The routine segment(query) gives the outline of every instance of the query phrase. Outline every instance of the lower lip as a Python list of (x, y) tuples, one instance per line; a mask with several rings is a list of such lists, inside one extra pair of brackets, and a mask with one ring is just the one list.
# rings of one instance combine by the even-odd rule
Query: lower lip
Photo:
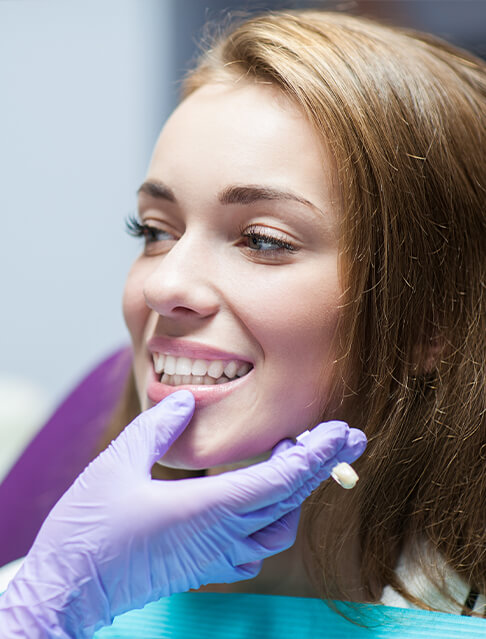
[(196, 404), (196, 408), (206, 406), (218, 402), (234, 391), (241, 387), (252, 374), (253, 368), (245, 375), (240, 378), (234, 380), (223, 384), (203, 385), (181, 385), (173, 386), (164, 384), (159, 381), (160, 375), (156, 374), (152, 366), (151, 368), (151, 377), (147, 389), (147, 396), (152, 403), (156, 404), (171, 394), (179, 390), (188, 390), (193, 394)]

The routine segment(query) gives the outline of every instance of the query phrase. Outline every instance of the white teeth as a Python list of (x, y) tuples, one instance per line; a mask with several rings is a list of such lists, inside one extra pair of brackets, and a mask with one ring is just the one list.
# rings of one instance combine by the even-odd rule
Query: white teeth
[(166, 373), (170, 375), (174, 375), (176, 371), (176, 360), (175, 356), (167, 355), (165, 360), (164, 371)]
[(179, 375), (191, 375), (192, 363), (190, 359), (186, 357), (177, 357), (176, 364), (175, 373)]
[(241, 377), (245, 375), (251, 370), (252, 366), (250, 363), (236, 360), (209, 360), (197, 359), (193, 360), (189, 357), (181, 356), (168, 355), (161, 353), (153, 353), (153, 360), (155, 372), (159, 375), (163, 375), (161, 382), (172, 385), (189, 384), (200, 384), (225, 383), (237, 377)]
[(233, 361), (230, 361), (224, 368), (224, 373), (228, 378), (232, 378), (235, 377), (238, 366), (237, 362)]
[(217, 379), (222, 375), (224, 366), (222, 361), (220, 360), (215, 360), (210, 362), (207, 372), (209, 376), (215, 379)]
[(155, 353), (153, 357), (154, 359), (154, 367), (157, 374), (160, 374), (164, 370), (165, 356), (164, 354), (159, 354)]
[(216, 379), (208, 375), (203, 376), (183, 375), (176, 375), (178, 374), (171, 375), (164, 373), (161, 377), (161, 383), (172, 386), (189, 385), (211, 385), (229, 383), (227, 382), (233, 381), (224, 375), (223, 375)]
[(197, 359), (193, 362), (192, 367), (192, 375), (199, 376), (204, 376), (207, 372), (207, 363), (205, 360)]
[(237, 370), (236, 375), (239, 377), (241, 377), (248, 373), (251, 368), (251, 364), (245, 362), (239, 366)]

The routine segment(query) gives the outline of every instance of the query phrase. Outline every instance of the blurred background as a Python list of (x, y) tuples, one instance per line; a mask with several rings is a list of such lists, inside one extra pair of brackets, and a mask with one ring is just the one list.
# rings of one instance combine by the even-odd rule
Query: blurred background
[(433, 32), (486, 58), (486, 0), (396, 0), (284, 2), (169, 0), (0, 0), (0, 218), (0, 270), (2, 298), (0, 332), (0, 480), (51, 410), (88, 370), (119, 346), (129, 343), (122, 317), (121, 302), (124, 278), (141, 245), (124, 232), (124, 218), (135, 209), (135, 192), (142, 181), (156, 137), (165, 119), (177, 103), (180, 77), (194, 59), (204, 24), (230, 14), (280, 8), (321, 7), (377, 17), (385, 21)]

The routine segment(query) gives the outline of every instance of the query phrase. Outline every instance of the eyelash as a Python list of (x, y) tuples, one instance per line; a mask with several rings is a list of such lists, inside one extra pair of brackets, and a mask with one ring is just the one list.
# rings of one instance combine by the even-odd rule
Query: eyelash
[(129, 214), (125, 220), (125, 224), (126, 230), (128, 234), (134, 237), (141, 237), (145, 238), (145, 243), (151, 243), (156, 241), (154, 235), (160, 233), (168, 233), (163, 230), (147, 224), (141, 224), (134, 214)]
[(297, 247), (292, 244), (282, 237), (275, 235), (271, 235), (258, 229), (255, 225), (248, 227), (241, 227), (239, 230), (240, 235), (248, 240), (264, 242), (268, 244), (272, 244), (277, 247), (264, 251), (259, 251), (268, 254), (280, 252), (294, 252), (298, 250)]
[[(269, 234), (261, 231), (255, 226), (246, 227), (242, 226), (238, 230), (240, 236), (254, 242), (262, 242), (273, 245), (276, 247), (263, 251), (258, 251), (249, 246), (245, 247), (251, 250), (269, 255), (284, 252), (295, 252), (299, 249), (284, 238)], [(125, 221), (126, 230), (130, 236), (137, 237), (144, 237), (146, 243), (151, 243), (156, 241), (154, 235), (160, 233), (166, 233), (165, 231), (149, 225), (140, 223), (134, 214), (130, 214)]]

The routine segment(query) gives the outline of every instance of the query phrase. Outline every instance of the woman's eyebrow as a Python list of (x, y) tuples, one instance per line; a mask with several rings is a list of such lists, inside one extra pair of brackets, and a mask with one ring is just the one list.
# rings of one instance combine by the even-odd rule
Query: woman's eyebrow
[(166, 200), (175, 203), (176, 201), (175, 195), (171, 189), (161, 181), (149, 180), (151, 181), (146, 181), (141, 185), (137, 191), (137, 194), (146, 194), (154, 198)]
[[(251, 204), (258, 201), (267, 200), (285, 200), (295, 201), (306, 206), (323, 215), (322, 210), (310, 201), (302, 196), (294, 193), (288, 190), (283, 190), (269, 186), (263, 185), (231, 185), (224, 188), (218, 195), (218, 201), (222, 204), (226, 205), (233, 204)], [(160, 199), (175, 203), (177, 202), (174, 192), (166, 185), (162, 182), (158, 180), (150, 180), (144, 182), (137, 191), (138, 194), (144, 193), (154, 198)]]
[(286, 200), (295, 201), (313, 209), (322, 215), (322, 211), (317, 206), (305, 198), (290, 191), (262, 185), (233, 185), (225, 188), (218, 196), (219, 201), (223, 204), (249, 204), (263, 200)]

